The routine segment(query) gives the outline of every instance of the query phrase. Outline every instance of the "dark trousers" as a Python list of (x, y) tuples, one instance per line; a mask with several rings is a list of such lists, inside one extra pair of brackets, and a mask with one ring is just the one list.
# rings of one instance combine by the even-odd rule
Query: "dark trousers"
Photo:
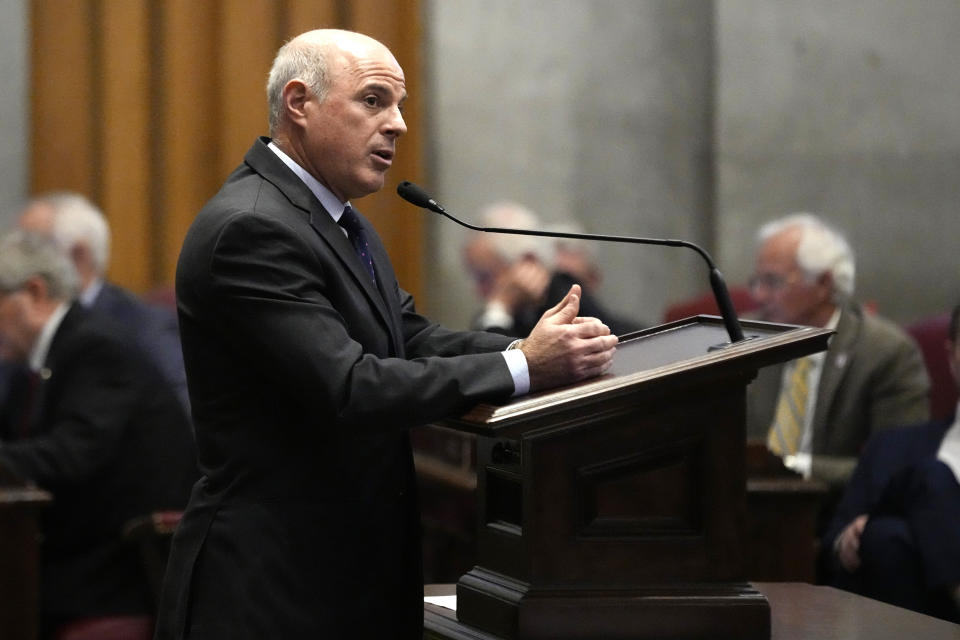
[(878, 507), (871, 514), (860, 541), (861, 567), (851, 575), (840, 569), (837, 573), (836, 586), (892, 604), (956, 622), (960, 622), (957, 608), (949, 594), (949, 589), (960, 583), (960, 486), (949, 467), (933, 458), (905, 469), (891, 480)]

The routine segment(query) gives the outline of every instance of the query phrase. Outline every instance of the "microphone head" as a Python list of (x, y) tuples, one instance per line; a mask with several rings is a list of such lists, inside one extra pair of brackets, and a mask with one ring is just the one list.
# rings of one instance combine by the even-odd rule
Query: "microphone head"
[(419, 186), (409, 181), (404, 181), (397, 185), (397, 192), (400, 197), (414, 205), (431, 210), (437, 213), (443, 213), (444, 209)]

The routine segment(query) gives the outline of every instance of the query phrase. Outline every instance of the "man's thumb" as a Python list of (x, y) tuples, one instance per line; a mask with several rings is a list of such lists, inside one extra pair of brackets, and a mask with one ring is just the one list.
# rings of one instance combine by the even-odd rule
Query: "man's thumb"
[(580, 285), (574, 284), (563, 299), (552, 309), (550, 315), (555, 316), (556, 321), (562, 324), (572, 323), (579, 311), (581, 290)]

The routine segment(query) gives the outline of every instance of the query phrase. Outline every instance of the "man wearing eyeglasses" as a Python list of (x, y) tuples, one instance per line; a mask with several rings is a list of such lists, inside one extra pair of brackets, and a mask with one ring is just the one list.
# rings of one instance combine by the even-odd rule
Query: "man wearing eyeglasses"
[(873, 432), (884, 428), (923, 423), (929, 416), (928, 392), (929, 382), (920, 351), (914, 342), (895, 324), (866, 311), (853, 301), (855, 264), (853, 253), (844, 237), (812, 213), (799, 213), (768, 223), (758, 231), (755, 272), (750, 282), (752, 293), (759, 304), (759, 318), (773, 322), (829, 328), (835, 331), (828, 350), (761, 371), (748, 390), (748, 437), (765, 439), (770, 450), (783, 458), (786, 465), (805, 476), (823, 480), (838, 490), (848, 481), (864, 443)]

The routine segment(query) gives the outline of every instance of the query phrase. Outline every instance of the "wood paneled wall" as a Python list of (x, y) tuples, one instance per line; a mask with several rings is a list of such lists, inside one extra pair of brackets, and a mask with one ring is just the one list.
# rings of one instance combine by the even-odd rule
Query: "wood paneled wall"
[(87, 195), (104, 209), (114, 234), (110, 278), (140, 293), (172, 282), (180, 245), (192, 218), (242, 158), (256, 136), (267, 134), (266, 77), (277, 49), (289, 37), (317, 27), (339, 27), (367, 33), (389, 46), (405, 70), (409, 98), (405, 111), (408, 129), (384, 190), (357, 203), (384, 237), (403, 286), (420, 295), (422, 218), (394, 194), (399, 181), (422, 179), (421, 107), (422, 99), (420, 0), (33, 0), (31, 4), (31, 192), (71, 189)]

